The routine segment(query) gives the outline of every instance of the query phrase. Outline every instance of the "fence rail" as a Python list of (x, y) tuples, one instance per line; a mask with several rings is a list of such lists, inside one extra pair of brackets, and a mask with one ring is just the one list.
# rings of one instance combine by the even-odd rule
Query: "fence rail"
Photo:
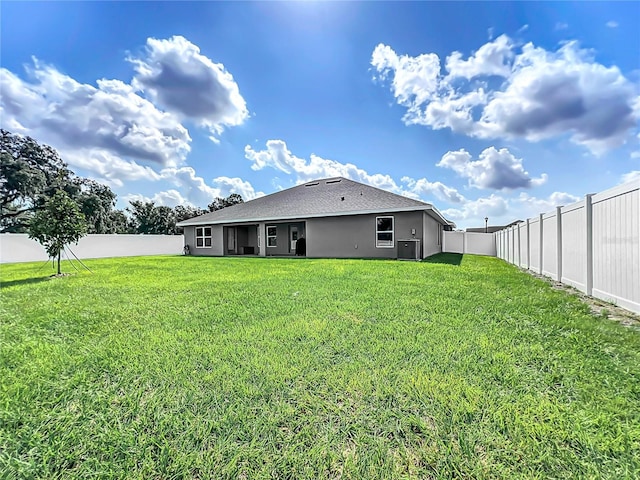
[(495, 233), (497, 257), (571, 286), (587, 294), (613, 303), (640, 314), (640, 180), (615, 187), (600, 193), (588, 195), (581, 201), (540, 215)]
[[(128, 234), (108, 235), (92, 234), (81, 238), (77, 244), (69, 246), (73, 253), (81, 259), (94, 258), (133, 256), (149, 255), (178, 254), (182, 253), (184, 241), (182, 235), (132, 235)], [(48, 259), (48, 255), (43, 247), (34, 240), (28, 238), (28, 234), (0, 234), (0, 263), (12, 263), (34, 261), (44, 261)]]

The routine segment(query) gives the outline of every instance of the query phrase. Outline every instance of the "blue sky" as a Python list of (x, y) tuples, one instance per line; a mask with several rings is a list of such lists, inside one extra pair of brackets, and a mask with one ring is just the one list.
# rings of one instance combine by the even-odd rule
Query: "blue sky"
[(640, 4), (636, 2), (361, 3), (308, 1), (280, 3), (154, 2), (1, 3), (1, 128), (31, 136), (56, 148), (77, 174), (107, 183), (118, 196), (119, 209), (132, 199), (149, 199), (172, 207), (183, 202), (204, 207), (215, 197), (239, 193), (247, 200), (316, 178), (343, 176), (434, 204), (461, 228), (483, 225), (485, 215), (491, 224), (503, 224), (543, 212), (640, 176)]

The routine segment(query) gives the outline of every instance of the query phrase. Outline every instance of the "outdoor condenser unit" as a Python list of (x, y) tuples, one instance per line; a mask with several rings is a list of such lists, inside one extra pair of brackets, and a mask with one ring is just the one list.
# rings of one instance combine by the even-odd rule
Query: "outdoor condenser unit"
[(409, 239), (405, 240), (397, 240), (397, 258), (403, 260), (420, 260), (420, 239)]

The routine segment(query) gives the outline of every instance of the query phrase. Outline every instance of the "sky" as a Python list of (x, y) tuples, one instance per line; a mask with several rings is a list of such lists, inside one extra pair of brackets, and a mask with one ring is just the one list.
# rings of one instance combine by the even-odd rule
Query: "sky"
[(431, 203), (460, 228), (498, 225), (535, 216), (640, 176), (640, 2), (292, 2), (2, 2), (1, 6), (0, 122), (3, 129), (30, 136), (55, 148), (76, 174), (108, 184), (118, 196), (117, 208), (126, 208), (130, 200), (150, 200), (159, 205), (189, 204), (204, 208), (215, 198), (239, 192), (246, 201), (318, 178), (341, 176)]

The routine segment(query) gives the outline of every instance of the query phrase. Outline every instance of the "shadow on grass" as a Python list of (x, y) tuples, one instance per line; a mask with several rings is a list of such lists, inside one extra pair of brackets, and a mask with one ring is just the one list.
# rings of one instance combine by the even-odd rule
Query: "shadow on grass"
[(19, 279), (7, 281), (0, 281), (0, 289), (2, 289), (18, 285), (25, 285), (39, 283), (50, 279), (49, 275), (44, 277), (29, 278), (23, 279)]
[(439, 253), (441, 254), (436, 254), (426, 258), (422, 261), (428, 263), (446, 264), (458, 266), (460, 265), (462, 260), (463, 256), (462, 254), (450, 253)]

